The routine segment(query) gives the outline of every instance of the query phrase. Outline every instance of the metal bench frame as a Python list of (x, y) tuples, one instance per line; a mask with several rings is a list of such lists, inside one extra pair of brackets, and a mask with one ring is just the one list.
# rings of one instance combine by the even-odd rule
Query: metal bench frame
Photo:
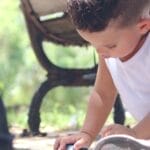
[[(37, 17), (30, 4), (29, 0), (21, 0), (21, 7), (23, 11), (25, 18), (32, 46), (37, 59), (40, 63), (43, 68), (47, 71), (47, 79), (42, 83), (41, 84), (39, 88), (35, 93), (32, 99), (31, 105), (30, 105), (28, 117), (29, 117), (28, 122), (30, 130), (33, 135), (37, 135), (41, 133), (40, 132), (39, 129), (41, 120), (40, 115), (40, 111), (39, 111), (44, 97), (47, 93), (50, 90), (55, 87), (60, 86), (92, 86), (94, 83), (97, 69), (97, 65), (87, 69), (68, 69), (59, 67), (52, 63), (46, 55), (43, 48), (42, 43), (44, 41), (51, 41), (57, 44), (68, 45), (77, 45), (81, 46), (88, 45), (88, 43), (86, 42), (77, 34), (75, 29), (74, 28), (74, 32), (77, 36), (76, 40), (68, 40), (58, 37), (53, 33), (48, 33), (46, 29), (42, 26), (40, 21)], [(120, 111), (115, 114), (115, 119), (118, 123), (119, 123), (123, 124), (125, 119), (124, 114), (124, 112), (118, 96), (118, 100), (115, 102), (119, 101), (119, 102), (115, 110)], [(63, 17), (68, 17), (68, 14), (65, 12)], [(116, 115), (118, 116), (120, 117), (116, 117)]]
[(0, 94), (0, 149), (7, 150), (12, 150), (12, 143), (13, 137), (9, 132), (8, 126), (7, 122), (6, 113), (5, 107), (3, 103), (2, 97)]

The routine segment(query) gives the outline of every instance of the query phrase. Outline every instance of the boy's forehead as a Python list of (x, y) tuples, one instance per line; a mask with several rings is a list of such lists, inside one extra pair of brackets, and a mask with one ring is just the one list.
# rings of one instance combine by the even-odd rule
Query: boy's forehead
[(91, 42), (95, 41), (93, 42), (98, 42), (102, 41), (100, 42), (104, 43), (108, 42), (109, 43), (114, 41), (117, 37), (118, 35), (119, 37), (120, 31), (120, 30), (115, 29), (117, 28), (108, 27), (106, 30), (102, 31), (95, 32), (91, 32), (87, 30), (86, 31), (82, 30), (77, 30), (78, 32), (81, 36), (82, 37), (86, 40), (91, 43)]

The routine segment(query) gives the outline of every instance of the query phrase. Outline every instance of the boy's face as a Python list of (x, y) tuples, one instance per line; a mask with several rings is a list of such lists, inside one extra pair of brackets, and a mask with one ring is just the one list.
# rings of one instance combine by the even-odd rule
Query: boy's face
[(111, 27), (107, 27), (106, 30), (98, 32), (90, 32), (86, 31), (78, 30), (78, 33), (86, 40), (93, 45), (96, 49), (98, 54), (105, 58), (113, 57), (115, 58), (119, 58), (123, 61), (125, 61), (127, 60), (135, 54), (142, 45), (144, 41), (145, 38), (143, 38), (145, 34), (141, 33), (138, 27), (134, 25), (135, 26), (132, 26), (124, 28)]

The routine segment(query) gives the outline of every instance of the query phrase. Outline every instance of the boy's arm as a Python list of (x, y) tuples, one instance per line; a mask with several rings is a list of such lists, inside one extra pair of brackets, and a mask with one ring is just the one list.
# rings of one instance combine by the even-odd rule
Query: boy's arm
[(99, 132), (103, 126), (113, 106), (117, 92), (112, 80), (111, 76), (108, 70), (105, 62), (103, 58), (99, 57), (100, 62), (97, 73), (96, 80), (94, 87), (94, 89), (89, 100), (88, 107), (87, 115), (86, 116), (83, 127), (82, 126), (81, 132), (84, 132), (88, 134), (94, 139)]
[(150, 139), (150, 113), (148, 113), (145, 118), (141, 121), (134, 127), (133, 128), (135, 132), (137, 138), (144, 139)]
[(132, 128), (128, 128), (125, 126), (117, 124), (113, 124), (108, 126), (105, 128), (104, 129), (101, 133), (102, 137), (109, 136), (107, 135), (122, 134), (129, 135), (134, 137), (138, 139), (149, 139), (150, 141), (150, 129), (149, 131), (150, 127), (150, 113), (148, 113), (144, 118), (144, 119), (140, 121), (137, 125)]
[(116, 94), (117, 93), (111, 77), (108, 70), (107, 69), (105, 62), (103, 58), (100, 58), (100, 63), (99, 65), (96, 79), (93, 92), (91, 95), (88, 105), (88, 110), (86, 114), (86, 118), (85, 119), (84, 124), (80, 132), (76, 134), (58, 138), (55, 143), (54, 146), (54, 150), (64, 150), (66, 149), (66, 145), (72, 143), (74, 144), (74, 149), (77, 150), (78, 150), (83, 147), (88, 147), (97, 135), (104, 124), (106, 120), (109, 113), (110, 112), (115, 100)]

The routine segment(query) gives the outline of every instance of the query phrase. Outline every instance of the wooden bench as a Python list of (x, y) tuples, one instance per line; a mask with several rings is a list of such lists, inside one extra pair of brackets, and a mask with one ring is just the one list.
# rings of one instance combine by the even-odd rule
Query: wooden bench
[[(68, 69), (57, 66), (51, 62), (46, 55), (43, 48), (42, 43), (44, 41), (48, 41), (65, 46), (71, 45), (76, 46), (88, 46), (89, 44), (79, 36), (72, 23), (66, 10), (67, 6), (67, 0), (50, 0), (52, 1), (46, 0), (21, 0), (21, 7), (26, 20), (27, 28), (28, 29), (31, 42), (34, 52), (38, 60), (42, 66), (47, 72), (47, 79), (43, 82), (39, 88), (35, 93), (32, 100), (29, 111), (29, 117), (28, 122), (30, 130), (33, 135), (36, 135), (40, 133), (39, 129), (41, 120), (39, 110), (41, 106), (43, 98), (49, 90), (57, 86), (93, 86), (97, 69), (97, 64), (91, 68), (76, 69), (74, 68)], [(118, 100), (115, 106), (116, 106), (115, 121), (122, 124), (124, 123), (124, 112), (120, 101), (118, 96)]]

